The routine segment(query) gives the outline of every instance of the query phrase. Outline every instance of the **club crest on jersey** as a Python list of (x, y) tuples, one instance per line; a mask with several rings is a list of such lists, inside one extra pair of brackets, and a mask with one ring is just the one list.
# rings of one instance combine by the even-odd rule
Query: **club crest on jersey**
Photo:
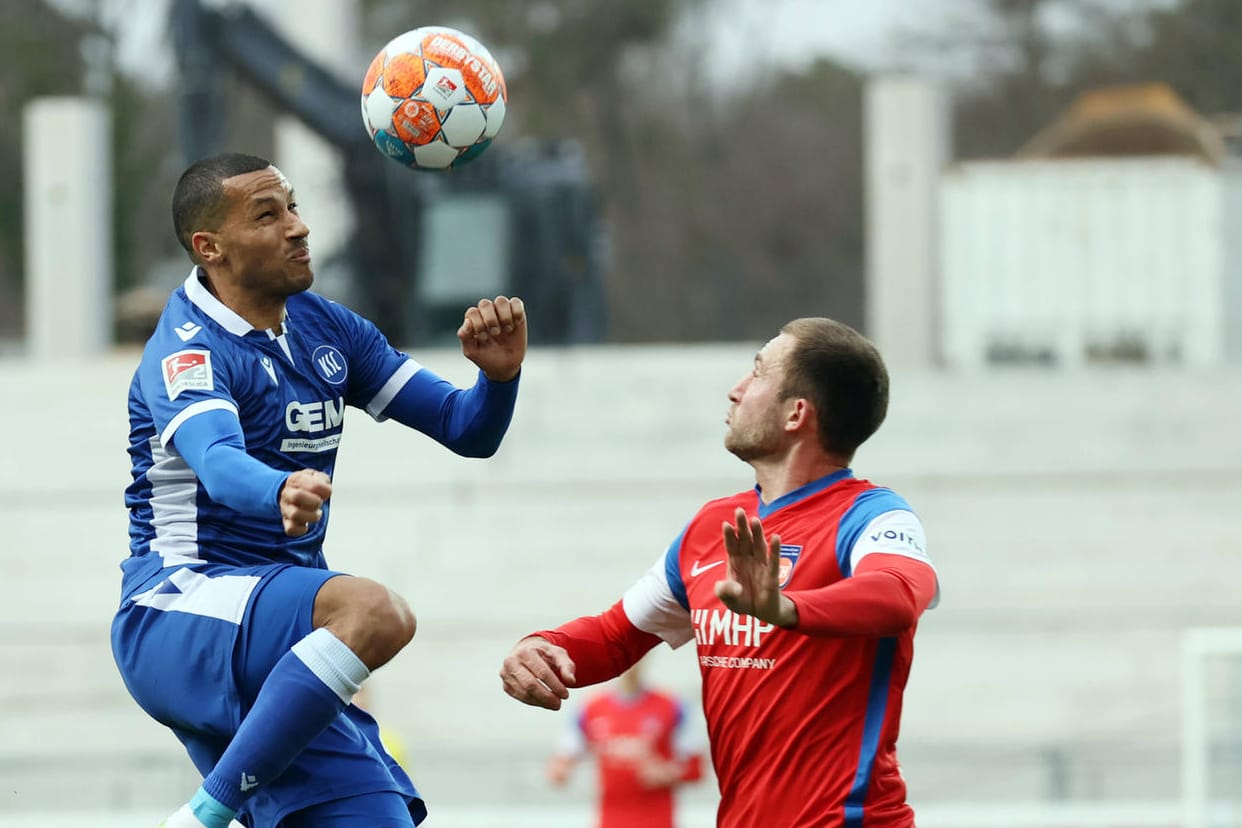
[(793, 570), (802, 552), (802, 546), (782, 544), (780, 550), (781, 560), (779, 566), (779, 588), (783, 589), (788, 583), (792, 575)]
[(312, 360), (316, 370), (328, 383), (335, 385), (339, 385), (345, 382), (348, 372), (347, 362), (338, 349), (330, 345), (321, 345), (314, 350)]
[(161, 361), (162, 373), (169, 400), (175, 400), (181, 392), (193, 390), (212, 390), (214, 386), (210, 352), (203, 350), (183, 350), (170, 355)]

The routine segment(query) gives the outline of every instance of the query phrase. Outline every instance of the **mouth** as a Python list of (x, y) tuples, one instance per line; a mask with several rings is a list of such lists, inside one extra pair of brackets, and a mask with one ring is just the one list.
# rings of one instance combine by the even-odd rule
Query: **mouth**
[(311, 256), (308, 248), (301, 248), (296, 250), (290, 255), (290, 259), (295, 262), (304, 263), (310, 262)]

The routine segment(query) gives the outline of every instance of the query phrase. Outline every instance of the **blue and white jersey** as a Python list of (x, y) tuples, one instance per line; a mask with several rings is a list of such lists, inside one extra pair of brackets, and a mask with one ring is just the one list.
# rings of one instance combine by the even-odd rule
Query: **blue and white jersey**
[(125, 497), (130, 514), (131, 557), (124, 563), (126, 593), (163, 567), (206, 562), (245, 566), (275, 562), (322, 568), (326, 566), (321, 549), (331, 507), (325, 502), (322, 517), (305, 536), (290, 539), (284, 532), (275, 501), (263, 516), (244, 513), (215, 501), (175, 447), (176, 433), (192, 418), (213, 411), (233, 412), (241, 424), (247, 454), (275, 470), (290, 472), (309, 467), (332, 477), (346, 406), (360, 407), (378, 419), (403, 386), (422, 369), (419, 363), (392, 347), (373, 324), (348, 309), (307, 291), (288, 297), (281, 333), (256, 329), (221, 302), (200, 281), (197, 268), (168, 301), (133, 378), (129, 395), (131, 478)]

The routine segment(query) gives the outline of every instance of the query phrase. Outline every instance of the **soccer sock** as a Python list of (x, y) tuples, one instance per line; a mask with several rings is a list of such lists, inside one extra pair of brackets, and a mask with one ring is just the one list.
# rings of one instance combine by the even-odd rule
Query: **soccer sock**
[(202, 811), (190, 804), (196, 815), (209, 828), (228, 828), (219, 805), (232, 817), (254, 790), (279, 776), (295, 758), (347, 705), (369, 674), (368, 668), (348, 647), (325, 628), (318, 628), (294, 645), (277, 663), (264, 682), (253, 706), (213, 770), (204, 780), (200, 791), (206, 798), (201, 803)]

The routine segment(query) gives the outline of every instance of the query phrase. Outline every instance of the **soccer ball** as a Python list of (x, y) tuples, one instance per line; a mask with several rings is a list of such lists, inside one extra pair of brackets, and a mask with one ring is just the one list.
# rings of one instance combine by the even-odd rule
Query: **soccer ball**
[(500, 68), (488, 50), (477, 39), (449, 27), (422, 27), (404, 33), (391, 40), (373, 59), (362, 83), (361, 97), (362, 121), (379, 151), (403, 165), (422, 170), (443, 170), (464, 164), (477, 157), (491, 144), (504, 122), (508, 92)]

